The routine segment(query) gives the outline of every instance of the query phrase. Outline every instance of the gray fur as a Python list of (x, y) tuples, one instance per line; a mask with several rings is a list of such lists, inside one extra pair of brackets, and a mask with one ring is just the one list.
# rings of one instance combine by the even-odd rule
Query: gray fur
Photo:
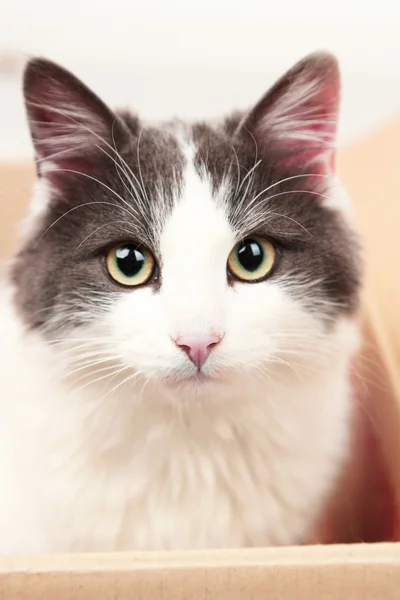
[[(160, 227), (160, 214), (168, 216), (181, 183), (184, 160), (172, 124), (157, 129), (146, 126), (135, 116), (128, 113), (113, 113), (91, 92), (70, 74), (49, 62), (39, 59), (29, 63), (25, 77), (25, 94), (32, 135), (37, 153), (38, 176), (47, 178), (51, 186), (52, 196), (48, 211), (14, 261), (12, 276), (17, 290), (16, 298), (20, 311), (30, 328), (45, 326), (60, 305), (70, 301), (73, 325), (79, 325), (79, 312), (87, 316), (87, 303), (81, 300), (94, 292), (113, 294), (121, 291), (107, 274), (104, 264), (104, 250), (117, 242), (136, 242), (146, 245), (159, 260), (162, 281), (162, 258), (158, 254), (157, 238)], [(208, 173), (215, 190), (229, 177), (232, 190), (228, 211), (232, 226), (244, 235), (260, 235), (272, 239), (279, 251), (279, 263), (272, 277), (293, 279), (292, 293), (304, 295), (304, 284), (309, 284), (310, 310), (319, 310), (330, 319), (339, 313), (353, 313), (357, 308), (361, 274), (357, 241), (340, 214), (325, 207), (319, 194), (329, 194), (326, 178), (317, 172), (309, 176), (310, 165), (282, 161), (282, 150), (273, 143), (257, 143), (257, 125), (253, 112), (249, 121), (242, 121), (242, 115), (236, 114), (217, 127), (208, 124), (178, 125), (196, 147), (195, 164), (200, 174)], [(86, 147), (68, 147), (69, 117), (51, 110), (52, 103), (58, 103), (60, 97), (93, 113), (102, 135), (88, 134)], [(59, 156), (52, 159), (51, 135), (65, 144)], [(42, 165), (47, 161), (56, 161), (56, 169), (48, 173), (42, 172)]]

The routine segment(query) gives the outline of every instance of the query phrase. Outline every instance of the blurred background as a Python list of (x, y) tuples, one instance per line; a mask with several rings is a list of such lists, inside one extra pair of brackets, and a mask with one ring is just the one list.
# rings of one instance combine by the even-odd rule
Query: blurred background
[(341, 0), (325, 2), (318, 0), (267, 1), (263, 0), (69, 0), (63, 3), (52, 0), (14, 0), (2, 5), (0, 24), (0, 161), (30, 158), (31, 150), (23, 109), (20, 80), (22, 66), (30, 55), (43, 55), (59, 62), (76, 73), (111, 105), (130, 106), (147, 118), (161, 119), (177, 114), (184, 117), (213, 117), (233, 108), (243, 108), (255, 102), (282, 72), (308, 52), (323, 48), (335, 52), (341, 61), (343, 84), (343, 99), (339, 142), (345, 143), (365, 134), (392, 118), (400, 108), (400, 0)]

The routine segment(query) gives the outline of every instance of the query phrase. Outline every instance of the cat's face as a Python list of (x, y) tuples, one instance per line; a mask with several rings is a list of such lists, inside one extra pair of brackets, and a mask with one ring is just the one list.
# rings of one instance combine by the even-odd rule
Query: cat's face
[(46, 61), (32, 61), (26, 71), (25, 90), (39, 173), (28, 234), (12, 268), (18, 305), (26, 323), (42, 332), (73, 372), (88, 365), (96, 380), (118, 375), (130, 379), (163, 381), (167, 386), (195, 387), (226, 381), (239, 373), (262, 374), (270, 379), (286, 368), (293, 371), (322, 368), (341, 353), (352, 335), (348, 328), (358, 304), (359, 262), (356, 242), (345, 217), (345, 206), (333, 177), (333, 149), (338, 99), (337, 69), (331, 56), (313, 56), (296, 66), (245, 117), (234, 117), (219, 125), (170, 123), (162, 128), (151, 128), (130, 115), (112, 113), (90, 92), (71, 75)]

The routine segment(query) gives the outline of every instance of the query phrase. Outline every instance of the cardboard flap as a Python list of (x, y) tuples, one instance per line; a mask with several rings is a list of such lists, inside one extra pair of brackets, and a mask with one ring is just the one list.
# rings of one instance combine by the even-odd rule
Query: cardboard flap
[(312, 600), (398, 600), (400, 585), (400, 544), (381, 545), (297, 547), (277, 549), (193, 552), (180, 552), (58, 556), (3, 559), (0, 563), (0, 597), (9, 600), (207, 600)]
[[(400, 118), (366, 138), (340, 151), (339, 156), (339, 172), (355, 204), (356, 216), (363, 240), (366, 266), (366, 276), (363, 302), (365, 316), (364, 345), (357, 366), (358, 375), (365, 397), (364, 405), (374, 424), (389, 470), (390, 482), (395, 492), (396, 514), (400, 515), (400, 471), (398, 466), (400, 454), (400, 334), (399, 302), (400, 298), (400, 237), (398, 230), (400, 223)], [(395, 539), (400, 539), (399, 530)]]
[(365, 293), (365, 305), (373, 321), (373, 327), (381, 343), (396, 392), (400, 394), (400, 375), (396, 366), (400, 364), (400, 321), (397, 302), (400, 298), (400, 232), (400, 118), (369, 137), (341, 150), (339, 154), (339, 172), (355, 204), (357, 220), (363, 237), (366, 268)]

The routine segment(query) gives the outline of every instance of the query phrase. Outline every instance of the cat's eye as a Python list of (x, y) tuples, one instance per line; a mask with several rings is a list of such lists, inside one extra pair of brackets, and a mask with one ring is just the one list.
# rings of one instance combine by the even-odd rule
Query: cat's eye
[(116, 282), (122, 285), (131, 287), (143, 285), (149, 282), (155, 273), (156, 266), (156, 262), (153, 256), (147, 249), (131, 244), (121, 244), (110, 249), (106, 256), (106, 263), (109, 274)]
[(227, 265), (228, 273), (235, 279), (245, 282), (254, 283), (264, 279), (271, 273), (276, 261), (276, 251), (272, 243), (268, 240), (257, 237), (249, 237), (240, 242), (234, 247), (229, 256)]

